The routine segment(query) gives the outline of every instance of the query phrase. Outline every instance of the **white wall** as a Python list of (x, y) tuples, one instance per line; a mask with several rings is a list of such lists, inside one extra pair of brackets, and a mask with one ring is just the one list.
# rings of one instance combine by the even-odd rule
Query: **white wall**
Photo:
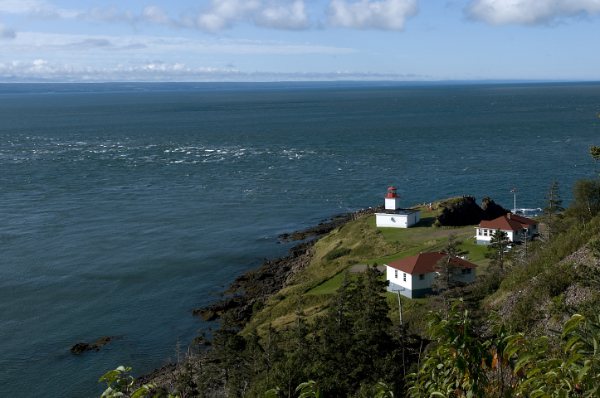
[(394, 214), (376, 213), (376, 223), (377, 227), (385, 227), (404, 228), (408, 228), (409, 224), (408, 223), (408, 218), (406, 215)]
[[(483, 231), (487, 228), (482, 228), (476, 227), (475, 235), (477, 243), (480, 244), (490, 244), (491, 236), (495, 231), (496, 230), (491, 229), (487, 229), (487, 236), (483, 236)], [(514, 241), (513, 236), (513, 231), (503, 231), (507, 233), (508, 237), (509, 240)], [(479, 235), (479, 231), (482, 231), (482, 235)]]
[(431, 287), (431, 286), (435, 281), (435, 276), (438, 274), (434, 272), (432, 273), (428, 273), (424, 274), (424, 280), (420, 280), (420, 278), (419, 274), (417, 274), (413, 275), (412, 284), (412, 290), (425, 289)]
[[(430, 288), (435, 281), (435, 277), (439, 274), (435, 272), (425, 274), (424, 280), (420, 280), (419, 274), (412, 275), (407, 273), (405, 282), (403, 278), (403, 272), (388, 266), (386, 266), (386, 279), (395, 284), (412, 291)], [(471, 274), (463, 274), (461, 270), (456, 270), (452, 279), (453, 280), (467, 283), (474, 282), (476, 278), (476, 268), (471, 268)], [(396, 277), (396, 272), (397, 270), (398, 277)]]
[(420, 210), (408, 215), (404, 214), (396, 214), (376, 213), (376, 226), (379, 227), (407, 228), (414, 225), (420, 221)]
[(400, 198), (387, 198), (386, 196), (385, 201), (385, 209), (391, 210), (395, 210), (400, 208)]
[[(396, 284), (404, 288), (411, 290), (413, 290), (412, 285), (412, 276), (407, 273), (406, 276), (406, 281), (403, 280), (403, 272), (388, 266), (386, 266), (387, 271), (386, 276), (387, 280)], [(395, 277), (395, 270), (398, 274), (398, 278)], [(418, 280), (418, 275), (417, 278)]]

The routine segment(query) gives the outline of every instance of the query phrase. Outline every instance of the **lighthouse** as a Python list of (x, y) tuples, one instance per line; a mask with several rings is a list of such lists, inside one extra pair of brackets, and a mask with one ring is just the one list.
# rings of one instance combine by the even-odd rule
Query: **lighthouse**
[(400, 199), (397, 194), (397, 189), (393, 186), (392, 186), (388, 188), (387, 196), (386, 194), (385, 197), (385, 209), (388, 210), (398, 210), (400, 207)]
[(385, 209), (383, 213), (376, 213), (376, 223), (377, 227), (406, 228), (416, 224), (420, 221), (420, 211), (415, 209), (402, 209), (400, 206), (400, 198), (395, 187), (392, 185), (387, 189), (387, 193), (384, 197), (384, 207)]

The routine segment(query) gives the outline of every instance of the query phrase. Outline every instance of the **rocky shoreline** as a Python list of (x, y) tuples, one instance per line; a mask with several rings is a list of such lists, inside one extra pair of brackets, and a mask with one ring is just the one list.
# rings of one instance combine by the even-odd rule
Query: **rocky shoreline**
[[(364, 215), (372, 214), (383, 210), (383, 206), (379, 206), (349, 213), (337, 215), (323, 221), (316, 226), (289, 234), (283, 234), (278, 237), (284, 242), (306, 240), (291, 248), (288, 256), (265, 262), (259, 269), (250, 271), (236, 278), (226, 291), (218, 295), (232, 295), (208, 306), (193, 310), (193, 315), (199, 316), (205, 321), (214, 321), (227, 312), (231, 313), (231, 321), (237, 323), (239, 327), (243, 327), (251, 318), (254, 306), (258, 302), (264, 303), (282, 289), (289, 285), (295, 275), (308, 266), (313, 256), (313, 247), (320, 238), (335, 229)], [(177, 384), (178, 377), (183, 373), (182, 367), (178, 364), (169, 363), (137, 378), (136, 386), (152, 383), (163, 386), (173, 386)], [(208, 395), (218, 395), (213, 393)]]
[(289, 241), (308, 240), (291, 248), (288, 256), (265, 262), (259, 269), (250, 271), (236, 278), (230, 287), (220, 295), (232, 295), (211, 305), (193, 310), (193, 314), (201, 316), (204, 321), (214, 321), (228, 311), (231, 316), (231, 320), (241, 327), (249, 321), (252, 315), (254, 305), (258, 303), (264, 303), (282, 289), (289, 285), (295, 276), (309, 265), (313, 255), (313, 247), (320, 237), (339, 227), (364, 215), (372, 214), (382, 210), (383, 206), (364, 209), (349, 213), (337, 215), (321, 222), (317, 226), (287, 234), (283, 234), (278, 237), (283, 241)]

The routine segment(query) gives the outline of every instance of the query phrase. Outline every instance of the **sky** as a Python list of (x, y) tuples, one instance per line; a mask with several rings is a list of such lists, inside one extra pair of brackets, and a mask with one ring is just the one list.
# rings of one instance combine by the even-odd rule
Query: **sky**
[(600, 81), (600, 0), (256, 0), (122, 0), (116, 3), (109, 0), (0, 0), (0, 82), (95, 82), (290, 81), (381, 80), (406, 81), (493, 80)]

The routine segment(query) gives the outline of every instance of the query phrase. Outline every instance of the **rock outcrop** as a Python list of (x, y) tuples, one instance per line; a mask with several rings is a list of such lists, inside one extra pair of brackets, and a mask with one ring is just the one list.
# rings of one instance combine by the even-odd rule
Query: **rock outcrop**
[(438, 226), (462, 226), (478, 224), (483, 220), (491, 220), (510, 212), (494, 202), (491, 198), (487, 197), (483, 199), (481, 208), (476, 202), (476, 199), (472, 196), (463, 196), (444, 200), (436, 203), (435, 209), (441, 208), (441, 212), (434, 223)]
[(108, 337), (103, 337), (99, 339), (91, 345), (88, 343), (82, 342), (84, 343), (78, 343), (72, 346), (70, 350), (73, 354), (78, 355), (82, 354), (88, 351), (98, 351), (104, 346), (117, 337), (113, 336), (106, 336)]

